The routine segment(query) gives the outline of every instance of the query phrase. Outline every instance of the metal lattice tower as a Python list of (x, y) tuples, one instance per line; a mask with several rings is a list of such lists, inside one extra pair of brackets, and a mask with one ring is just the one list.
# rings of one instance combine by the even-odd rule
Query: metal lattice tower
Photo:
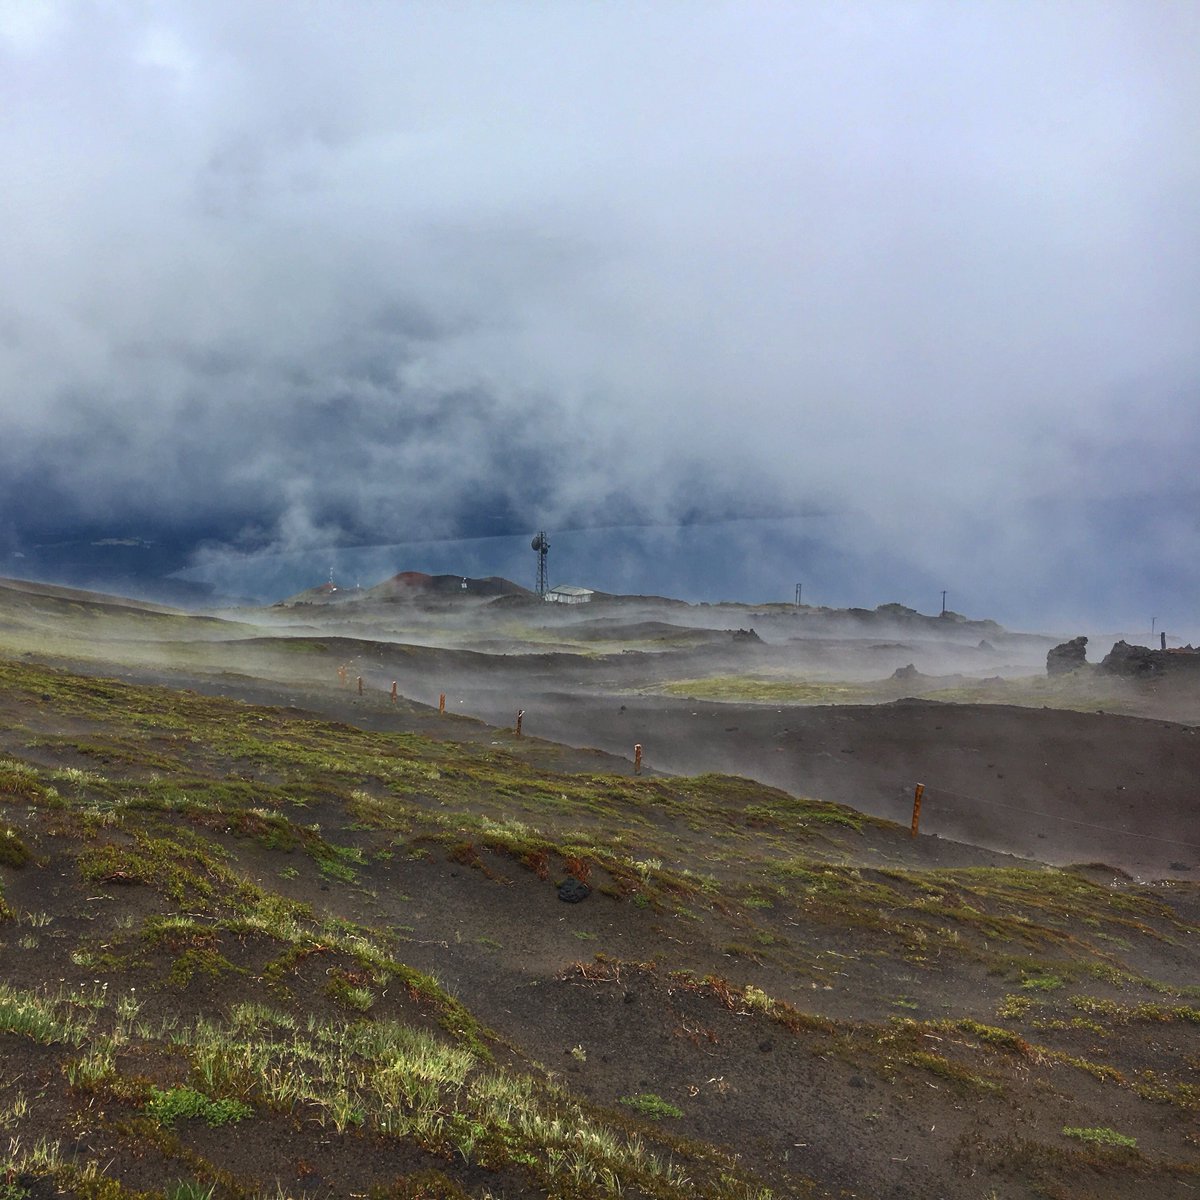
[(531, 541), (531, 547), (538, 555), (537, 581), (536, 588), (537, 594), (544, 598), (548, 589), (546, 571), (547, 557), (550, 544), (545, 531), (539, 531)]

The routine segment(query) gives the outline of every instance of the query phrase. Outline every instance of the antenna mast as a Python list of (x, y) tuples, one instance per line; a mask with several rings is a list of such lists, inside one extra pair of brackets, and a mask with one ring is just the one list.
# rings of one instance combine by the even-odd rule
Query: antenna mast
[(540, 597), (544, 598), (548, 589), (546, 571), (547, 556), (550, 544), (545, 531), (539, 531), (531, 541), (531, 547), (538, 555), (537, 581), (536, 588), (537, 593)]

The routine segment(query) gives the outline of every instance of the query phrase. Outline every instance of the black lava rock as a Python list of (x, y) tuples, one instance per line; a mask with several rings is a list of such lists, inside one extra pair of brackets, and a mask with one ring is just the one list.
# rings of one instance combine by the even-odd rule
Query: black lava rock
[(558, 889), (558, 898), (562, 901), (568, 903), (577, 903), (586, 899), (590, 894), (591, 889), (588, 885), (573, 877), (567, 877)]
[(1065, 674), (1078, 669), (1086, 665), (1086, 653), (1087, 637), (1080, 636), (1052, 648), (1047, 655), (1047, 674), (1053, 676)]

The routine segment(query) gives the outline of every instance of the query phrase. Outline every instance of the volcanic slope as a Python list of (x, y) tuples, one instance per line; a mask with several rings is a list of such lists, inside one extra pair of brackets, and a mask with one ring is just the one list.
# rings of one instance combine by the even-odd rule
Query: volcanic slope
[[(382, 700), (332, 721), (312, 712), (90, 676), (11, 657), (0, 661), (0, 1187), (10, 1196), (547, 1196), (1109, 1197), (1182, 1195), (1197, 1186), (1200, 1036), (1195, 884), (1140, 885), (1112, 868), (1056, 870), (910, 831), (854, 810), (732, 777), (632, 777), (629, 765)], [(558, 886), (575, 879), (591, 889), (580, 903), (562, 903)]]
[[(442, 693), (450, 713), (510, 726), (523, 708), (525, 732), (628, 759), (641, 743), (647, 768), (682, 773), (728, 771), (798, 794), (816, 794), (892, 820), (907, 820), (916, 783), (926, 785), (922, 830), (1056, 863), (1101, 859), (1144, 879), (1200, 875), (1200, 831), (1194, 782), (1200, 772), (1200, 697), (1171, 681), (1103, 678), (1090, 671), (1048, 681), (1044, 674), (1044, 640), (993, 632), (992, 650), (964, 639), (964, 626), (927, 617), (914, 632), (940, 631), (940, 640), (920, 640), (898, 625), (905, 642), (878, 642), (891, 618), (763, 610), (609, 601), (567, 610), (563, 606), (454, 595), (432, 607), (409, 604), (310, 606), (199, 616), (66, 590), (10, 582), (0, 586), (0, 649), (148, 682), (167, 682), (267, 703), (287, 703), (380, 729), (446, 730), (435, 714)], [(934, 677), (864, 678), (912, 655), (927, 669), (967, 669), (980, 658), (1013, 673), (1007, 678)], [(746, 641), (728, 625), (754, 621), (774, 640)], [(811, 626), (839, 634), (798, 640), (790, 631)], [(480, 726), (459, 722), (456, 736), (485, 738)], [(848, 641), (843, 635), (852, 625), (865, 626), (870, 637)]]

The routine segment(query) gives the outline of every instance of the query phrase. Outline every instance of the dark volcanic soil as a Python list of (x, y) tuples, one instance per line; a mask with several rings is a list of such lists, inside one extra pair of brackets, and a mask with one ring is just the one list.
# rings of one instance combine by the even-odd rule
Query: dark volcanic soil
[[(525, 709), (525, 735), (632, 761), (635, 743), (643, 745), (646, 770), (682, 774), (721, 772), (749, 777), (791, 792), (852, 805), (860, 811), (909, 824), (915, 784), (925, 784), (919, 831), (1058, 865), (1101, 861), (1141, 878), (1200, 878), (1200, 727), (1152, 719), (1054, 709), (907, 700), (878, 705), (782, 706), (639, 696), (591, 695), (546, 689), (544, 680), (509, 671), (500, 657), (482, 687), (455, 677), (449, 684), (448, 712), (510, 728), (517, 702)], [(238, 676), (184, 677), (179, 671), (122, 673), (263, 703), (284, 703), (374, 728), (415, 727), (438, 736), (487, 741), (491, 732), (470, 722), (438, 719), (436, 711), (417, 704), (398, 712), (378, 686), (359, 697), (351, 687), (290, 686)], [(560, 767), (590, 769), (585, 755)], [(590, 770), (612, 766), (592, 757)]]
[[(925, 784), (920, 831), (1056, 863), (1103, 861), (1145, 878), (1200, 873), (1200, 732), (1195, 727), (1138, 718), (1054, 710), (909, 701), (873, 706), (781, 707), (632, 697), (623, 699), (551, 694), (528, 699), (524, 728), (538, 735), (631, 756), (634, 743), (642, 743), (647, 766), (675, 773), (724, 772), (750, 777), (792, 792), (849, 804), (865, 812), (908, 823), (916, 782)], [(501, 722), (506, 714), (476, 697), (470, 703), (476, 715)]]
[[(1095, 870), (1028, 886), (1025, 871), (988, 872), (990, 892), (972, 890), (972, 875), (918, 870), (989, 863), (979, 844), (1051, 861), (1104, 861), (1148, 877), (1200, 872), (1200, 733), (1187, 726), (1100, 714), (918, 702), (827, 708), (568, 694), (498, 662), (478, 691), (452, 690), (451, 713), (389, 698), (385, 686), (338, 686), (331, 655), (327, 683), (290, 684), (161, 670), (160, 681), (289, 709), (257, 715), (289, 750), (288, 780), (304, 785), (302, 826), (362, 855), (355, 872), (328, 871), (298, 851), (171, 805), (117, 812), (108, 797), (137, 795), (159, 755), (184, 786), (270, 784), (280, 761), (243, 748), (237, 761), (204, 765), (218, 725), (193, 738), (159, 722), (187, 693), (111, 707), (113, 743), (98, 738), (95, 718), (38, 693), (0, 696), (0, 749), (42, 770), (103, 769), (98, 783), (57, 776), (61, 789), (98, 788), (77, 829), (51, 808), (23, 802), (19, 772), (3, 812), (37, 852), (28, 865), (4, 867), (3, 888), (14, 915), (0, 942), (0, 984), (135, 989), (148, 1017), (227, 1015), (246, 999), (282, 1006), (297, 1017), (363, 1014), (330, 989), (334, 971), (373, 989), (369, 1020), (435, 1021), (404, 988), (325, 943), (333, 923), (282, 973), (280, 947), (247, 924), (199, 917), (124, 872), (84, 881), (77, 855), (104, 842), (124, 847), (141, 825), (214, 847), (252, 881), (339, 920), (383, 930), (389, 952), (430, 975), (496, 1033), (497, 1057), (553, 1076), (584, 1102), (624, 1117), (628, 1097), (653, 1093), (678, 1108), (663, 1133), (709, 1140), (742, 1157), (784, 1196), (1061, 1200), (1187, 1195), (1196, 1181), (1195, 1007), (1168, 1010), (1196, 980), (1196, 888), (1139, 888)], [(710, 905), (700, 884), (658, 904), (605, 888), (599, 867), (587, 903), (560, 903), (564, 856), (540, 873), (520, 859), (428, 837), (418, 845), (362, 818), (376, 766), (341, 780), (330, 765), (356, 728), (414, 731), (509, 752), (542, 772), (629, 773), (633, 743), (644, 745), (649, 772), (733, 772), (907, 823), (914, 783), (926, 784), (920, 840), (893, 826), (797, 834), (796, 850), (843, 832), (861, 871), (814, 857), (782, 871), (770, 896), (738, 890)], [(398, 1180), (389, 1196), (456, 1197), (412, 1183), (417, 1171), (446, 1170), (476, 1199), (548, 1195), (512, 1162), (493, 1173), (351, 1128), (339, 1134), (316, 1112), (294, 1122), (259, 1104), (250, 1135), (181, 1122), (178, 1142), (142, 1143), (128, 1134), (145, 1107), (134, 1088), (92, 1099), (67, 1082), (75, 1047), (0, 1031), (0, 1132), (31, 1104), (39, 1127), (88, 1137), (86, 1151), (134, 1186), (161, 1189), (186, 1169), (214, 1179), (218, 1167), (255, 1181), (254, 1190), (225, 1195), (363, 1196), (381, 1180)], [(645, 857), (644, 838), (720, 879), (737, 838), (760, 847), (770, 835), (753, 788), (725, 780), (721, 825), (696, 824), (703, 782), (675, 781), (679, 803), (654, 800), (655, 780), (622, 817), (623, 853)], [(404, 786), (408, 802), (449, 818), (491, 777), (468, 760), (452, 764), (453, 797), (423, 798), (424, 782)], [(1144, 1159), (1104, 1150), (1072, 1158), (1068, 1128), (1136, 1133)], [(159, 1046), (126, 1067), (163, 1086), (188, 1080), (185, 1058)], [(530, 819), (516, 775), (495, 790), (493, 817)], [(525, 740), (458, 714), (487, 716), (508, 727), (516, 702), (525, 707)], [(181, 958), (220, 952), (226, 964), (176, 979)], [(591, 818), (587, 809), (560, 811), (549, 796), (537, 800), (564, 829)], [(295, 708), (340, 721), (327, 740)], [(410, 690), (426, 697), (449, 685), (427, 671)], [(162, 936), (144, 928), (158, 915), (188, 918)], [(865, 899), (850, 921), (846, 893), (857, 887)], [(642, 861), (647, 879), (664, 864)], [(769, 995), (792, 1009), (762, 1007)]]

